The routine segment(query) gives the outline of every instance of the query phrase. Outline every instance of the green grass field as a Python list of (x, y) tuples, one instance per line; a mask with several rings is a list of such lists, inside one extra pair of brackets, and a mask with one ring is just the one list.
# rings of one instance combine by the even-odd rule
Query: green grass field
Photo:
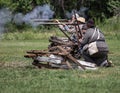
[(54, 70), (42, 69), (38, 69), (31, 65), (32, 61), (32, 59), (30, 59), (24, 58), (24, 54), (25, 54), (27, 50), (36, 49), (46, 49), (49, 43), (47, 39), (43, 40), (1, 40), (0, 43), (0, 93), (89, 93), (115, 93), (119, 93), (120, 91), (120, 61), (119, 63), (120, 57), (120, 52), (119, 54), (120, 48), (119, 40), (115, 39), (106, 39), (110, 49), (109, 58), (111, 60), (112, 60), (115, 66), (110, 68), (101, 68), (95, 71), (91, 71), (87, 70), (88, 71), (72, 70)]
[(26, 30), (20, 33), (16, 32), (14, 33), (7, 33), (2, 36), (0, 40), (0, 93), (120, 93), (120, 52), (120, 24), (119, 26), (120, 20), (116, 20), (112, 19), (115, 21), (111, 21), (106, 24), (104, 24), (100, 25), (100, 27), (104, 33), (110, 50), (109, 55), (109, 59), (113, 61), (114, 65), (114, 67), (106, 68), (99, 68), (98, 70), (92, 71), (88, 70), (84, 71), (76, 70), (60, 70), (40, 69), (36, 68), (30, 63), (32, 63), (32, 59), (30, 59), (24, 58), (24, 54), (25, 56), (27, 50), (40, 49), (46, 49), (48, 45), (49, 44), (48, 39), (51, 35), (61, 35), (54, 28), (54, 32), (49, 32), (45, 31), (44, 33), (37, 33), (32, 31), (34, 30), (30, 29)]

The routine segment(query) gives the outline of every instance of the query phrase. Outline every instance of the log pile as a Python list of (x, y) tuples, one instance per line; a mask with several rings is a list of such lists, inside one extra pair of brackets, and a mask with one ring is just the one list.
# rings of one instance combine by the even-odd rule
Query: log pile
[(33, 59), (33, 63), (32, 64), (40, 68), (52, 68), (53, 70), (53, 68), (57, 69), (55, 68), (64, 69), (71, 69), (78, 68), (78, 66), (81, 70), (85, 70), (87, 66), (88, 67), (93, 68), (96, 66), (94, 64), (90, 64), (88, 65), (82, 64), (85, 62), (80, 63), (82, 62), (77, 60), (80, 58), (80, 54), (76, 52), (78, 51), (78, 49), (77, 44), (76, 44), (69, 40), (65, 38), (61, 38), (53, 36), (49, 38), (50, 46), (49, 44), (48, 49), (44, 50), (31, 50), (26, 52), (27, 54), (23, 56), (27, 58), (31, 58)]

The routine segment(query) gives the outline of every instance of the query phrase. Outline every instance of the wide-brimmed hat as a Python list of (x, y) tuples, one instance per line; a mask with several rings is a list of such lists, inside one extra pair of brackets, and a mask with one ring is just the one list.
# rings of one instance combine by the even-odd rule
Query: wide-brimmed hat
[(85, 23), (85, 18), (81, 17), (79, 17), (78, 16), (77, 21), (79, 21), (83, 23)]

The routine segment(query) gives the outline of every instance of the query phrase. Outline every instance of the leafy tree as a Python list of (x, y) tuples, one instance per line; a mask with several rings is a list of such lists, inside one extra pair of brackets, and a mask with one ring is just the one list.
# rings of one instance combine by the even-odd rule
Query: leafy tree
[(11, 2), (10, 0), (0, 0), (0, 8), (6, 7), (10, 6)]
[(108, 7), (106, 8), (110, 11), (109, 12), (115, 15), (120, 15), (120, 1), (118, 0), (110, 0), (107, 4)]
[(102, 20), (105, 18), (107, 18), (111, 17), (115, 15), (120, 15), (120, 0), (0, 0), (0, 8), (4, 7), (8, 7), (9, 8), (14, 12), (19, 12), (26, 13), (30, 11), (35, 7), (39, 5), (42, 5), (48, 3), (46, 4), (50, 4), (50, 7), (51, 5), (53, 11), (55, 11), (56, 17), (64, 18), (65, 16), (66, 11), (72, 11), (70, 10), (75, 9), (79, 10), (81, 6), (82, 7), (86, 7), (89, 8), (89, 16), (93, 18), (98, 18)]

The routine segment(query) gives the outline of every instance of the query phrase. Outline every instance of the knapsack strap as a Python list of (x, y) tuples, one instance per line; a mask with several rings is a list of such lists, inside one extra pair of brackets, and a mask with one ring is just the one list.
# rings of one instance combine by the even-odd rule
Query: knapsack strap
[(100, 33), (98, 29), (96, 27), (94, 31), (94, 32), (91, 38), (90, 39), (91, 42), (93, 38), (94, 37), (96, 32), (98, 33), (97, 41), (100, 37)]

